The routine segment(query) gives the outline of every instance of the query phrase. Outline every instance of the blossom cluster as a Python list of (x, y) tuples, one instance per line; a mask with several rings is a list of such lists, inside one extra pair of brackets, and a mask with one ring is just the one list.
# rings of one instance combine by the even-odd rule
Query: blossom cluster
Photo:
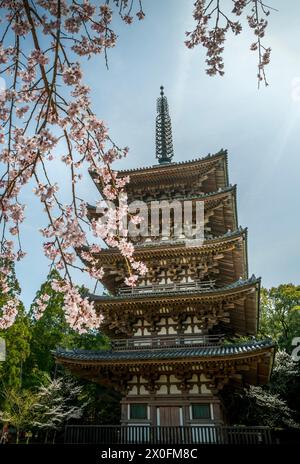
[(42, 294), (40, 297), (35, 300), (35, 308), (36, 306), (35, 313), (35, 319), (38, 320), (41, 318), (44, 313), (45, 309), (46, 310), (50, 296), (47, 294)]
[(61, 280), (53, 280), (52, 285), (53, 290), (63, 293), (64, 299), (65, 318), (70, 327), (80, 333), (85, 333), (90, 330), (98, 328), (102, 321), (103, 316), (98, 314), (97, 313), (94, 307), (94, 302), (89, 301), (88, 297), (82, 297), (78, 289), (74, 287), (68, 282)]
[(0, 329), (3, 330), (8, 328), (14, 323), (18, 313), (19, 300), (16, 298), (12, 298), (14, 299), (9, 299), (2, 307), (2, 314), (0, 318)]

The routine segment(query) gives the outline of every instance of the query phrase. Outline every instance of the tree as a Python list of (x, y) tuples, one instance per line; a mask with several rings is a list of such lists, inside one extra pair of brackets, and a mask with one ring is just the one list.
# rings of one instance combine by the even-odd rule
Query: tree
[(260, 325), (258, 336), (262, 338), (271, 337), (277, 344), (280, 350), (276, 353), (275, 360), (269, 385), (265, 387), (253, 387), (249, 389), (234, 393), (225, 388), (224, 396), (227, 414), (231, 422), (247, 425), (259, 424), (282, 428), (293, 427), (299, 427), (300, 421), (300, 402), (299, 398), (300, 380), (300, 363), (293, 360), (290, 354), (293, 348), (292, 339), (298, 336), (300, 331), (300, 287), (292, 284), (283, 284), (276, 287), (261, 290)]
[(11, 388), (5, 388), (2, 390), (3, 402), (4, 406), (0, 412), (0, 421), (4, 423), (8, 423), (14, 426), (16, 430), (16, 442), (19, 443), (20, 434), (21, 430), (25, 432), (31, 429), (34, 418), (34, 408), (36, 407), (38, 400), (38, 396), (29, 390), (19, 390), (21, 389)]
[(83, 413), (86, 403), (78, 403), (78, 398), (80, 397), (82, 390), (82, 386), (78, 385), (74, 380), (67, 376), (52, 380), (49, 378), (47, 384), (40, 387), (37, 394), (38, 401), (34, 406), (34, 418), (31, 425), (41, 431), (46, 431), (45, 438), (45, 442), (47, 442), (49, 432), (53, 432), (53, 441), (54, 443), (57, 431), (61, 430), (66, 423), (72, 419), (80, 419)]
[(272, 428), (300, 428), (300, 401), (297, 399), (300, 386), (300, 368), (299, 363), (294, 362), (289, 354), (282, 351), (276, 353), (273, 371), (269, 385), (263, 387), (251, 386), (247, 389), (233, 391), (227, 387), (222, 394), (228, 420), (232, 423), (246, 425), (261, 425), (268, 426)]
[(80, 384), (83, 386), (82, 395), (83, 398), (87, 403), (85, 410), (84, 423), (91, 424), (100, 424), (104, 425), (119, 424), (121, 419), (121, 407), (120, 403), (121, 399), (121, 394), (113, 389), (88, 381), (84, 381), (80, 380)]
[[(0, 330), (0, 336), (5, 340), (6, 350), (6, 360), (0, 363), (0, 382), (8, 386), (17, 388), (22, 385), (22, 375), (23, 365), (29, 355), (30, 349), (30, 339), (31, 335), (28, 317), (25, 311), (23, 304), (19, 301), (18, 308), (18, 312), (16, 316), (15, 322), (8, 330)], [(14, 269), (11, 269), (10, 277), (11, 281), (9, 294), (1, 292), (0, 295), (0, 308), (6, 305), (9, 300), (16, 297), (20, 294), (20, 287), (15, 275)]]
[(276, 341), (281, 349), (286, 349), (289, 353), (293, 350), (292, 341), (293, 338), (299, 336), (300, 330), (300, 287), (292, 284), (283, 284), (268, 290), (262, 288), (261, 298), (260, 336), (269, 337)]
[(296, 422), (300, 424), (300, 399), (299, 395), (300, 387), (300, 363), (293, 360), (290, 354), (282, 350), (277, 352), (271, 379), (271, 382), (269, 386), (270, 392), (278, 395), (285, 400), (289, 408), (294, 411), (294, 418)]
[(271, 393), (260, 387), (250, 386), (249, 390), (247, 390), (246, 394), (242, 401), (247, 404), (243, 408), (243, 415), (246, 424), (258, 424), (272, 428), (292, 428), (300, 426), (296, 423), (293, 417), (295, 412), (289, 408), (286, 401), (277, 394)]
[(23, 377), (23, 367), (30, 353), (30, 339), (31, 337), (28, 317), (21, 302), (18, 309), (18, 315), (14, 324), (8, 330), (0, 331), (0, 336), (5, 339), (6, 347), (6, 360), (0, 363), (0, 381), (10, 386), (19, 387), (22, 385)]

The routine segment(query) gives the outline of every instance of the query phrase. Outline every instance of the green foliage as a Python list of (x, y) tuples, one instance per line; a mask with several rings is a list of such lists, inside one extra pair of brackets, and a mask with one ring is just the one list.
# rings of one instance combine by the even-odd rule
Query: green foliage
[[(27, 371), (38, 368), (39, 370), (51, 373), (54, 368), (54, 360), (51, 351), (59, 345), (64, 343), (64, 339), (69, 330), (68, 326), (64, 319), (62, 308), (63, 302), (63, 295), (53, 290), (50, 283), (55, 279), (60, 279), (59, 274), (54, 270), (49, 275), (46, 282), (42, 284), (41, 288), (37, 293), (34, 301), (30, 308), (29, 315), (31, 321), (32, 335), (30, 350), (30, 357), (27, 363)], [(44, 314), (39, 320), (35, 320), (34, 316), (34, 312), (36, 308), (35, 300), (39, 298), (45, 294), (50, 296), (47, 307)]]
[[(14, 325), (0, 335), (5, 338), (7, 347), (7, 361), (0, 363), (0, 380), (3, 385), (3, 394), (0, 398), (0, 411), (2, 408), (2, 420), (6, 419), (18, 430), (25, 431), (29, 428), (50, 429), (54, 424), (58, 425), (58, 418), (54, 414), (59, 405), (50, 406), (57, 400), (59, 391), (66, 388), (62, 385), (58, 385), (55, 380), (51, 383), (50, 378), (60, 372), (65, 375), (63, 369), (55, 364), (53, 352), (57, 347), (88, 349), (102, 349), (108, 347), (108, 339), (98, 331), (92, 331), (81, 335), (71, 329), (65, 320), (63, 308), (63, 295), (53, 290), (51, 283), (54, 279), (61, 279), (57, 271), (51, 271), (46, 280), (42, 285), (35, 298), (27, 314), (21, 303), (18, 317)], [(72, 410), (75, 415), (78, 406), (85, 408), (85, 422), (92, 423), (118, 423), (120, 419), (120, 398), (118, 394), (103, 387), (79, 379), (72, 388), (74, 392), (80, 387), (80, 395), (75, 399), (71, 391), (65, 392), (65, 396), (72, 400)], [(42, 317), (37, 321), (34, 316), (36, 305), (36, 300), (45, 294), (49, 295), (47, 307)], [(16, 294), (20, 294), (20, 288), (15, 278), (14, 285)], [(5, 304), (7, 296), (0, 296), (0, 303)], [(67, 419), (64, 413), (60, 415), (64, 423)], [(44, 389), (44, 395), (40, 399), (41, 389)], [(85, 288), (81, 288), (81, 293), (87, 292)], [(35, 409), (35, 416), (29, 413)], [(36, 409), (36, 401), (40, 405)]]
[(271, 392), (282, 395), (282, 396), (286, 397), (291, 390), (293, 383), (296, 382), (299, 388), (300, 382), (300, 366), (299, 362), (295, 362), (292, 358), (287, 352), (281, 350), (276, 353), (275, 361), (273, 369), (270, 387)]
[(35, 414), (34, 409), (38, 402), (38, 395), (28, 390), (20, 390), (12, 387), (2, 389), (3, 408), (0, 412), (0, 422), (8, 423), (16, 428), (16, 440), (18, 444), (20, 431), (28, 431), (31, 429)]
[(113, 390), (97, 384), (87, 381), (79, 382), (83, 385), (82, 398), (87, 404), (85, 410), (85, 423), (96, 424), (119, 424), (121, 417), (121, 407), (120, 405), (121, 395)]
[(270, 337), (277, 342), (280, 349), (285, 349), (289, 354), (292, 350), (292, 339), (300, 335), (300, 286), (296, 286), (292, 284), (283, 284), (268, 290), (262, 288), (261, 295), (260, 335), (263, 337)]
[[(5, 330), (0, 330), (0, 337), (5, 340), (6, 348), (6, 360), (0, 363), (0, 382), (5, 385), (17, 388), (21, 386), (22, 382), (22, 377), (23, 365), (30, 353), (30, 340), (31, 336), (29, 320), (22, 303), (20, 303), (18, 309), (18, 315), (14, 324), (9, 328)], [(7, 294), (0, 293), (0, 310), (9, 298), (20, 294), (20, 288), (13, 268), (10, 278), (10, 285), (12, 286), (12, 290)]]
[(294, 362), (289, 354), (280, 350), (275, 357), (273, 372), (268, 386), (262, 387), (251, 386), (249, 389), (234, 390), (227, 388), (222, 393), (226, 416), (230, 423), (241, 425), (262, 425), (274, 428), (300, 428), (300, 404), (299, 400), (300, 380), (300, 367), (298, 362)]
[(280, 395), (286, 402), (290, 409), (294, 411), (294, 415), (293, 416), (298, 423), (300, 423), (300, 394), (299, 396), (300, 388), (300, 361), (295, 362), (287, 352), (283, 351), (279, 351), (276, 356), (269, 389), (271, 393)]
[(30, 353), (30, 336), (31, 338), (29, 322), (22, 303), (19, 306), (19, 312), (15, 322), (10, 328), (4, 331), (0, 331), (0, 336), (5, 339), (6, 345), (6, 360), (0, 363), (0, 381), (5, 384), (10, 386), (19, 387), (22, 385), (23, 369), (24, 364)]
[(258, 338), (270, 337), (276, 342), (280, 350), (276, 355), (272, 375), (269, 385), (264, 387), (251, 387), (247, 390), (241, 391), (232, 391), (226, 388), (223, 393), (224, 403), (228, 420), (232, 423), (248, 425), (258, 424), (281, 428), (297, 427), (300, 422), (300, 363), (292, 360), (290, 354), (293, 348), (292, 339), (300, 336), (300, 287), (292, 284), (282, 284), (275, 288), (261, 290), (261, 298), (260, 328)]
[(274, 428), (284, 428), (288, 427), (292, 428), (300, 426), (294, 421), (294, 411), (289, 408), (286, 401), (278, 395), (265, 390), (262, 387), (250, 386), (243, 399), (245, 405), (243, 408), (243, 412), (245, 416), (246, 425), (257, 424)]

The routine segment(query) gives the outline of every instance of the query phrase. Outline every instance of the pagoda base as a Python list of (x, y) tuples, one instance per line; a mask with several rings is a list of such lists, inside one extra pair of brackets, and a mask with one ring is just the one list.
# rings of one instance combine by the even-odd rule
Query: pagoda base
[(176, 426), (174, 427), (197, 425), (223, 425), (224, 421), (223, 418), (221, 402), (218, 397), (210, 394), (204, 395), (189, 394), (183, 395), (162, 395), (158, 396), (149, 394), (150, 395), (128, 395), (121, 400), (121, 425), (137, 425), (162, 426)]
[(190, 426), (166, 427), (143, 425), (136, 426), (132, 425), (113, 425), (109, 426), (103, 425), (67, 425), (65, 428), (65, 444), (103, 444), (107, 445), (142, 444), (164, 444), (168, 445), (173, 444), (203, 444), (207, 445), (211, 444), (242, 445), (267, 445), (273, 443), (271, 428), (265, 427), (226, 426), (208, 425), (196, 425)]

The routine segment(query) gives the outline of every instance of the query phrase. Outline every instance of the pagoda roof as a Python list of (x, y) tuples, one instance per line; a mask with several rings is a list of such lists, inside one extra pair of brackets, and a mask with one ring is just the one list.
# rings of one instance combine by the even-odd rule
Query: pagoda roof
[[(220, 235), (229, 230), (234, 230), (238, 229), (237, 201), (236, 198), (236, 185), (230, 185), (224, 188), (220, 188), (216, 191), (202, 194), (184, 195), (179, 194), (175, 195), (170, 198), (164, 195), (159, 198), (159, 202), (164, 200), (172, 202), (175, 201), (181, 202), (188, 201), (202, 201), (205, 203), (204, 210), (204, 216), (209, 215), (212, 210), (214, 213), (209, 221), (212, 221), (211, 227), (214, 234)], [(87, 206), (89, 219), (97, 219), (100, 215), (97, 211), (96, 206), (88, 204)], [(157, 201), (151, 199), (144, 202), (150, 206), (151, 201)], [(224, 208), (219, 208), (223, 204)]]
[(209, 163), (210, 161), (222, 158), (226, 159), (227, 163), (227, 150), (221, 149), (220, 151), (214, 154), (210, 153), (202, 157), (196, 158), (189, 160), (159, 164), (154, 165), (150, 166), (122, 170), (118, 171), (123, 175), (127, 175), (133, 173), (140, 173), (144, 171), (154, 170), (163, 171), (167, 168), (172, 170), (173, 169), (179, 167), (181, 168), (187, 166)]
[[(163, 257), (167, 254), (175, 254), (182, 253), (186, 255), (198, 253), (208, 253), (211, 251), (225, 250), (229, 243), (236, 241), (243, 237), (247, 241), (247, 228), (239, 228), (234, 231), (229, 231), (221, 236), (207, 239), (205, 239), (202, 245), (194, 246), (186, 246), (186, 242), (181, 240), (163, 241), (155, 242), (139, 245), (135, 245), (135, 250), (134, 255), (136, 259), (142, 259), (152, 255), (153, 254), (158, 255)], [(123, 259), (119, 250), (115, 247), (111, 248), (103, 248), (100, 252), (95, 254), (101, 262), (106, 263), (113, 262), (117, 259)], [(79, 248), (76, 252), (80, 253)]]
[(253, 354), (267, 348), (275, 348), (273, 340), (267, 339), (263, 340), (246, 342), (239, 344), (217, 345), (213, 346), (180, 348), (156, 348), (137, 350), (120, 351), (106, 350), (78, 350), (80, 349), (67, 350), (59, 348), (54, 353), (57, 360), (65, 360), (87, 362), (94, 361), (107, 362), (117, 362), (131, 360), (160, 360), (184, 358), (209, 358), (238, 357), (247, 354)]
[[(219, 186), (224, 186), (228, 185), (228, 167), (227, 150), (221, 149), (220, 151), (214, 154), (209, 154), (205, 156), (190, 160), (184, 161), (165, 163), (144, 167), (121, 170), (118, 171), (118, 175), (122, 177), (129, 175), (130, 179), (129, 189), (137, 185), (161, 182), (164, 182), (169, 180), (174, 181), (174, 175), (178, 178), (184, 178), (187, 174), (196, 173), (206, 173), (208, 168), (215, 165), (223, 160), (222, 174), (221, 175), (217, 182)], [(94, 171), (90, 170), (90, 174), (93, 179), (98, 178)], [(101, 193), (102, 188), (100, 183), (96, 182), (97, 187)]]
[(150, 294), (151, 299), (165, 299), (174, 296), (181, 296), (189, 298), (194, 297), (203, 299), (223, 296), (227, 293), (232, 293), (232, 291), (239, 291), (254, 285), (260, 284), (262, 278), (253, 275), (248, 279), (240, 279), (237, 281), (221, 287), (215, 288), (209, 288), (200, 291), (195, 289), (166, 290), (163, 292), (152, 289), (147, 293), (135, 293), (133, 292), (126, 295), (99, 295), (89, 294), (89, 300), (97, 302), (110, 303), (129, 302), (126, 300), (143, 300), (148, 299)]
[[(258, 327), (259, 312), (260, 279), (253, 276), (249, 279), (241, 280), (219, 288), (200, 290), (196, 288), (183, 290), (163, 291), (150, 291), (146, 293), (135, 292), (125, 295), (109, 296), (89, 295), (90, 300), (95, 302), (96, 307), (103, 316), (102, 330), (110, 335), (115, 332), (129, 334), (132, 329), (132, 325), (139, 319), (144, 317), (148, 320), (152, 317), (156, 320), (158, 316), (165, 317), (176, 317), (185, 315), (187, 317), (197, 313), (197, 309), (203, 310), (208, 309), (207, 318), (210, 313), (208, 308), (220, 308), (220, 305), (228, 305), (226, 311), (230, 322), (230, 326), (234, 333), (241, 335), (256, 335)], [(122, 324), (119, 320), (122, 315)]]
[[(179, 253), (181, 250), (190, 252), (195, 251), (204, 252), (211, 250), (217, 250), (224, 245), (229, 242), (235, 241), (243, 236), (246, 241), (247, 237), (247, 228), (241, 228), (241, 227), (233, 231), (229, 231), (225, 234), (218, 237), (209, 238), (204, 240), (203, 244), (198, 246), (186, 246), (185, 240), (175, 240), (144, 243), (140, 245), (135, 245), (135, 250), (134, 254), (136, 258), (142, 259), (150, 254), (155, 253), (160, 254), (165, 251), (168, 253), (171, 252)], [(104, 248), (98, 253), (96, 253), (97, 257), (103, 257), (103, 262), (115, 261), (115, 259), (122, 258), (120, 251), (115, 247), (113, 248)], [(76, 250), (80, 255), (80, 248)]]
[[(218, 274), (222, 276), (222, 281), (217, 285), (225, 285), (234, 282), (240, 278), (247, 278), (248, 274), (247, 251), (247, 229), (239, 229), (238, 233), (232, 235), (230, 234), (222, 236), (215, 240), (204, 241), (203, 245), (187, 246), (184, 244), (173, 243), (163, 244), (151, 247), (135, 246), (134, 258), (144, 262), (149, 267), (156, 259), (164, 260), (168, 260), (170, 265), (175, 261), (186, 259), (191, 259), (196, 262), (200, 260), (208, 258), (216, 262), (220, 269)], [(102, 279), (102, 283), (107, 289), (113, 293), (117, 292), (118, 287), (122, 286), (127, 273), (126, 263), (120, 251), (116, 248), (106, 248), (94, 254), (98, 266), (104, 268), (104, 275)], [(77, 252), (84, 263), (89, 267), (89, 262), (84, 260), (80, 255), (80, 251), (78, 248)]]
[[(225, 196), (226, 194), (231, 193), (236, 197), (236, 192), (237, 186), (236, 184), (232, 185), (231, 184), (223, 188), (220, 188), (216, 191), (200, 194), (186, 195), (176, 194), (172, 196), (172, 201), (177, 200), (196, 200), (210, 201), (212, 197), (215, 199), (219, 197)], [(91, 204), (87, 204), (88, 211), (91, 217), (98, 216), (97, 211), (97, 207)], [(160, 200), (170, 200), (169, 197), (160, 196)]]
[[(150, 248), (171, 245), (169, 246), (180, 245), (186, 245), (186, 241), (183, 239), (178, 238), (178, 239), (174, 238), (174, 239), (159, 241), (142, 242), (135, 245), (135, 249)], [(218, 236), (210, 237), (209, 236), (205, 238), (204, 243), (211, 243), (220, 241), (222, 239), (239, 236), (243, 233), (247, 234), (247, 228), (240, 227), (232, 231), (230, 230), (223, 234)]]
[(222, 388), (222, 381), (220, 377), (224, 376), (240, 384), (264, 385), (269, 381), (272, 368), (275, 348), (274, 343), (270, 340), (257, 341), (253, 340), (244, 343), (216, 346), (176, 348), (157, 348), (123, 351), (101, 350), (94, 351), (82, 350), (71, 350), (57, 349), (54, 353), (57, 363), (61, 364), (75, 374), (104, 385), (109, 385), (121, 389), (127, 386), (127, 381), (135, 375), (141, 375), (151, 383), (157, 376), (167, 373), (182, 373), (182, 369), (188, 372), (198, 372), (214, 377), (216, 381), (220, 380), (220, 388)]

